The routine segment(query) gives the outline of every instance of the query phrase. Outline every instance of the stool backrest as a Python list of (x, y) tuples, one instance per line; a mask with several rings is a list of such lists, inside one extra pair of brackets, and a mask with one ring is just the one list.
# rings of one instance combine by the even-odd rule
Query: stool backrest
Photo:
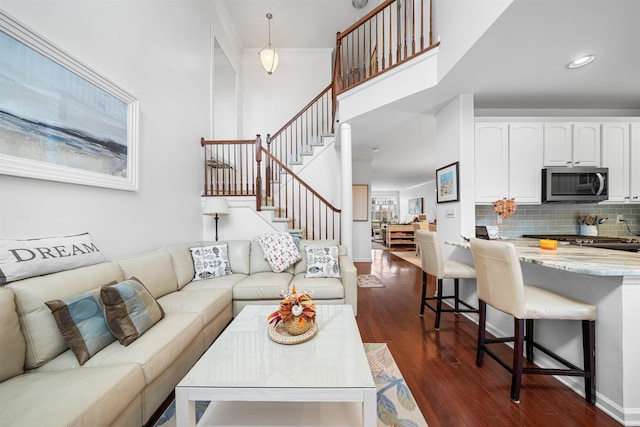
[(521, 267), (513, 243), (484, 240), (471, 238), (471, 246), (476, 272), (478, 298), (486, 303), (499, 310), (512, 315), (517, 318), (524, 318), (526, 311), (524, 291), (524, 285)]
[(440, 243), (436, 232), (434, 232), (423, 230), (417, 230), (415, 233), (420, 250), (422, 269), (428, 274), (442, 279), (444, 269), (443, 260)]

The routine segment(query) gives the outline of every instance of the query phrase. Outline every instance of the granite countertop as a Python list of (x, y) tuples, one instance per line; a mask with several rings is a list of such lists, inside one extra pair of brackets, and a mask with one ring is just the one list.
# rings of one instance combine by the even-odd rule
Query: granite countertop
[[(640, 253), (560, 244), (556, 250), (540, 249), (538, 239), (516, 239), (507, 241), (515, 245), (518, 258), (522, 261), (547, 267), (583, 274), (601, 276), (640, 276)], [(446, 244), (470, 250), (470, 243), (466, 241), (448, 241)]]

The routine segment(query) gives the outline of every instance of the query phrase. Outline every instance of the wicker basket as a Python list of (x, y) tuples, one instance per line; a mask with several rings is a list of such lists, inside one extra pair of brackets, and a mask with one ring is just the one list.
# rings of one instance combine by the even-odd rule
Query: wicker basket
[(299, 335), (304, 333), (308, 331), (311, 326), (311, 322), (304, 322), (302, 326), (299, 320), (299, 317), (294, 317), (294, 320), (288, 321), (283, 322), (283, 325), (286, 331), (291, 335)]

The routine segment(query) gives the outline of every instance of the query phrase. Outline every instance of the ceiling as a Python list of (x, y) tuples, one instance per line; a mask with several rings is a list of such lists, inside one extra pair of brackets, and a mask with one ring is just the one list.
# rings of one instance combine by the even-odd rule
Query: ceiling
[[(527, 114), (539, 109), (548, 110), (541, 114), (563, 115), (561, 110), (591, 110), (584, 115), (594, 114), (594, 110), (615, 110), (614, 115), (640, 115), (640, 30), (637, 20), (640, 15), (640, 0), (515, 0), (435, 88), (411, 96), (350, 121), (353, 129), (353, 155), (372, 159), (372, 190), (400, 190), (434, 179), (435, 169), (441, 165), (435, 163), (435, 115), (441, 107), (459, 94), (474, 94), (475, 109), (493, 109), (513, 115), (520, 109)], [(262, 48), (266, 43), (266, 12), (273, 13), (271, 41), (278, 48), (330, 48), (335, 46), (335, 33), (343, 30), (378, 4), (381, 0), (372, 0), (362, 9), (355, 9), (349, 0), (225, 0), (245, 48)], [(584, 68), (570, 71), (566, 66), (572, 59), (588, 53), (596, 55), (596, 61)], [(441, 49), (447, 48), (443, 39)]]

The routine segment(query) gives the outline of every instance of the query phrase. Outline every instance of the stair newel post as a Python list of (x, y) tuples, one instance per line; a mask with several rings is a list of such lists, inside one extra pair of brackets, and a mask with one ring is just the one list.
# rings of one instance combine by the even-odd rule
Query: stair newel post
[(336, 48), (334, 60), (333, 87), (334, 98), (338, 93), (342, 91), (343, 87), (343, 83), (342, 56), (342, 40), (340, 36), (341, 32), (338, 32), (336, 38)]
[[(270, 157), (266, 158), (265, 171), (266, 178), (265, 187), (265, 193), (267, 198), (271, 197), (271, 186), (272, 168), (271, 166), (272, 162)], [(267, 146), (267, 151), (271, 154), (270, 146), (271, 148), (271, 135), (267, 134), (266, 140)]]
[(262, 148), (260, 134), (256, 135), (255, 145), (256, 171), (256, 210), (261, 212), (262, 200), (262, 187), (261, 168), (262, 152)]

